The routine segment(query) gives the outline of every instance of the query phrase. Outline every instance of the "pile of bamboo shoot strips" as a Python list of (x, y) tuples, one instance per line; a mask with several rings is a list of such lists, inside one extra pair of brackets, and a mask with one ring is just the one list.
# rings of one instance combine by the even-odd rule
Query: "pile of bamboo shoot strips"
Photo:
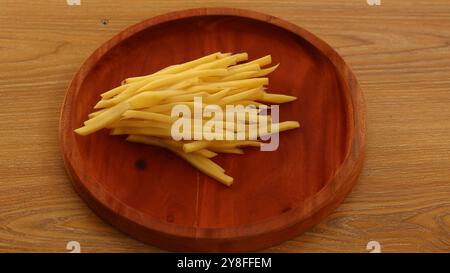
[[(125, 79), (121, 85), (101, 94), (101, 98), (94, 107), (94, 111), (88, 117), (83, 126), (74, 131), (80, 135), (84, 136), (105, 128), (110, 129), (110, 135), (129, 135), (126, 140), (165, 148), (176, 154), (207, 175), (228, 186), (233, 183), (233, 178), (225, 174), (224, 169), (210, 159), (221, 153), (243, 154), (242, 147), (248, 146), (259, 147), (262, 142), (259, 134), (255, 139), (245, 135), (243, 139), (235, 138), (231, 140), (225, 137), (221, 140), (189, 139), (174, 140), (171, 127), (181, 117), (172, 115), (172, 107), (179, 105), (184, 105), (194, 110), (194, 101), (201, 97), (203, 109), (209, 105), (219, 106), (226, 114), (226, 105), (253, 105), (262, 109), (270, 110), (270, 106), (293, 101), (296, 97), (280, 94), (275, 94), (267, 92), (268, 80), (267, 75), (274, 71), (279, 65), (268, 67), (272, 61), (270, 55), (247, 62), (248, 57), (247, 53), (234, 54), (217, 52), (188, 62), (167, 67), (153, 74)], [(243, 126), (231, 126), (232, 130), (226, 129), (220, 132), (234, 135), (249, 132), (249, 126), (256, 123), (260, 126), (266, 126), (269, 134), (277, 133), (299, 127), (299, 123), (295, 121), (289, 121), (272, 123), (271, 114), (257, 111), (253, 113), (245, 113), (238, 118), (234, 116), (233, 122)], [(196, 119), (191, 117), (187, 122), (194, 124)], [(225, 113), (222, 118), (224, 123), (231, 123), (225, 119)], [(208, 118), (203, 118), (202, 123), (208, 122)], [(262, 125), (261, 120), (267, 123)]]

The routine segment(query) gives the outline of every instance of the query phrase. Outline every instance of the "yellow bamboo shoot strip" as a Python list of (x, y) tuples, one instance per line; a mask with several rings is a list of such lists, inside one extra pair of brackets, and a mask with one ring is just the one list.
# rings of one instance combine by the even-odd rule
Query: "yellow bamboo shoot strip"
[[(222, 124), (224, 130), (228, 130), (228, 128), (233, 128), (232, 132), (237, 132), (239, 123), (244, 125), (248, 124), (257, 123), (259, 119), (259, 115), (250, 113), (250, 115), (247, 114), (242, 117), (234, 117), (234, 121), (228, 121), (225, 116), (223, 117)], [(174, 123), (167, 123), (157, 124), (157, 126), (151, 126), (153, 125), (145, 122), (149, 121), (141, 121), (142, 125), (135, 120), (133, 120), (128, 123), (126, 121), (128, 120), (122, 120), (117, 122), (110, 126), (111, 127), (145, 127), (146, 123), (148, 125), (147, 127), (170, 128)], [(195, 117), (175, 117), (175, 119), (180, 119), (187, 123), (191, 124), (191, 128), (195, 129), (194, 126)], [(203, 132), (203, 126), (208, 122), (212, 120), (212, 118), (202, 118), (202, 128), (200, 128)], [(269, 114), (266, 117), (267, 122), (271, 122), (271, 118)], [(214, 132), (217, 131), (214, 127)], [(116, 126), (113, 125), (117, 124)], [(136, 124), (136, 126), (133, 125)]]
[(201, 171), (205, 174), (217, 180), (227, 186), (231, 186), (233, 182), (233, 178), (227, 175), (218, 168), (222, 168), (221, 167), (208, 158), (195, 154), (187, 154), (182, 151), (171, 148), (173, 149), (169, 149), (174, 152), (181, 157), (186, 160), (192, 165), (196, 168)]
[[(244, 154), (244, 151), (242, 149), (238, 148), (225, 148), (215, 147), (211, 147), (210, 150), (211, 150), (218, 153), (222, 153), (239, 154)], [(203, 150), (198, 150), (201, 151)]]
[(212, 158), (217, 156), (218, 154), (213, 151), (206, 149), (202, 149), (196, 152), (196, 153), (203, 156), (207, 158)]
[(269, 133), (263, 134), (258, 134), (259, 137), (266, 135), (275, 134), (273, 133), (278, 133), (289, 130), (295, 129), (300, 127), (300, 124), (296, 121), (286, 121), (278, 123), (272, 124), (271, 125), (267, 127), (259, 127), (261, 130), (261, 128), (268, 132)]
[(100, 114), (101, 113), (105, 112), (107, 109), (106, 107), (105, 109), (103, 109), (93, 112), (88, 115), (88, 118), (91, 119)]
[(257, 101), (249, 100), (243, 100), (235, 102), (235, 105), (240, 105), (247, 106), (252, 105), (256, 107), (262, 106), (266, 106), (269, 110), (270, 108), (269, 106)]
[(201, 79), (202, 83), (210, 83), (219, 82), (222, 77), (215, 76), (213, 77), (202, 77)]
[(193, 142), (185, 143), (183, 146), (183, 151), (188, 153), (203, 149), (208, 148), (209, 145), (210, 147), (210, 141), (191, 141)]
[(247, 91), (241, 92), (237, 94), (224, 97), (219, 102), (219, 104), (223, 106), (225, 105), (229, 105), (239, 101), (246, 100), (256, 100), (262, 97), (263, 96), (263, 92), (261, 88), (254, 88), (256, 89), (251, 89)]
[(212, 62), (203, 64), (196, 67), (188, 71), (202, 70), (209, 69), (226, 68), (229, 66), (236, 64), (236, 58), (233, 54), (233, 56), (229, 56), (221, 59), (218, 59)]
[(128, 141), (143, 143), (157, 146), (165, 148), (175, 153), (187, 161), (193, 166), (201, 171), (207, 175), (219, 181), (225, 185), (230, 186), (233, 182), (233, 178), (227, 175), (220, 171), (221, 167), (209, 159), (200, 155), (196, 154), (187, 154), (180, 150), (172, 147), (163, 145), (156, 139), (149, 139), (144, 136), (136, 136), (132, 135), (127, 138)]
[[(277, 65), (264, 69), (260, 70), (248, 71), (241, 72), (239, 73), (235, 73), (231, 75), (224, 77), (219, 80), (219, 82), (224, 81), (231, 81), (247, 79), (254, 78), (263, 77), (273, 72), (279, 65), (278, 63)], [(235, 70), (231, 71), (232, 72)]]
[(229, 149), (222, 148), (224, 149), (218, 148), (218, 151), (221, 151), (221, 153), (238, 154), (238, 155), (243, 154), (244, 154), (244, 150), (240, 148), (227, 148)]
[[(229, 96), (237, 94), (242, 92), (247, 91), (251, 89), (252, 89), (254, 88), (247, 89), (249, 88), (240, 88), (238, 89), (233, 89), (229, 91), (227, 95)], [(258, 87), (261, 88), (264, 92), (264, 88), (262, 87)]]
[(240, 61), (244, 61), (248, 59), (248, 54), (246, 53), (240, 53), (242, 54), (230, 55), (232, 56), (222, 58), (212, 62), (203, 64), (192, 69), (195, 70), (199, 70), (217, 68), (226, 68), (230, 66), (235, 64)]
[[(171, 70), (176, 69), (174, 68), (181, 69), (180, 64), (175, 64), (177, 65), (173, 65), (160, 70), (152, 74), (140, 76), (133, 77), (127, 78), (121, 82), (123, 83), (121, 84), (125, 85), (134, 83), (145, 80), (152, 79), (158, 76), (168, 75), (173, 73), (167, 73)], [(103, 95), (102, 93), (102, 97), (104, 97)]]
[(278, 63), (277, 65), (263, 69), (262, 69), (256, 73), (253, 77), (262, 77), (267, 75), (271, 73), (277, 69), (279, 65)]
[(189, 92), (200, 92), (204, 91), (210, 93), (215, 93), (220, 91), (224, 89), (224, 87), (216, 86), (209, 86), (205, 84), (206, 85), (198, 85), (191, 87), (187, 88), (186, 91)]
[(251, 78), (252, 75), (259, 75), (262, 73), (256, 73), (261, 71), (260, 65), (256, 64), (251, 64), (253, 65), (244, 66), (240, 68), (233, 70), (228, 69), (227, 75), (223, 77), (214, 77), (202, 78), (203, 81), (208, 82), (213, 82), (228, 81), (242, 79)]
[(228, 69), (227, 76), (225, 77), (231, 76), (235, 74), (238, 74), (243, 72), (254, 71), (260, 71), (261, 69), (260, 65), (258, 64), (251, 64), (249, 65), (243, 66), (239, 68), (234, 69), (230, 69), (233, 67), (230, 67), (229, 71)]
[[(269, 125), (268, 127), (267, 124), (263, 125), (259, 124), (258, 127), (258, 132), (257, 136), (260, 137), (262, 136), (274, 134), (293, 129), (301, 127), (300, 126), (300, 124), (296, 121), (283, 121), (285, 122), (275, 123), (268, 123)], [(239, 130), (239, 127), (235, 134), (245, 132), (246, 139), (248, 139), (249, 135), (248, 126), (246, 126), (244, 130)], [(259, 133), (263, 131), (268, 133), (261, 134)]]
[(258, 64), (261, 68), (262, 67), (266, 65), (271, 64), (272, 60), (271, 55), (267, 55), (265, 56), (260, 58), (249, 62), (233, 66), (234, 67), (230, 67), (230, 70), (233, 70), (242, 68), (242, 67), (254, 64)]
[[(238, 54), (231, 56), (226, 56), (215, 61), (201, 65), (186, 71), (201, 70), (208, 69), (223, 68), (227, 68), (237, 63), (238, 62), (243, 61), (248, 59), (248, 54), (246, 53), (240, 53), (242, 54)], [(201, 79), (206, 82), (215, 81), (217, 81), (221, 78), (217, 76), (205, 76)], [(227, 73), (228, 75), (228, 70)]]
[(127, 110), (129, 111), (124, 112), (122, 116), (124, 119), (128, 119), (132, 118), (137, 119), (150, 120), (168, 123), (170, 124), (179, 118), (166, 115), (158, 113), (147, 112), (143, 111), (131, 110)]
[[(182, 147), (183, 143), (170, 140), (161, 139), (161, 141), (167, 145), (177, 149), (181, 152), (182, 152)], [(203, 156), (207, 158), (212, 158), (218, 155), (218, 154), (214, 152), (207, 149), (202, 149), (197, 151), (194, 153)], [(225, 169), (224, 169), (220, 166), (218, 164), (216, 168), (222, 172), (225, 172)]]
[(143, 109), (143, 111), (159, 113), (160, 112), (171, 112), (172, 108), (177, 105), (181, 105), (180, 104), (188, 106), (192, 111), (194, 107), (194, 102), (184, 102), (182, 103), (176, 102), (172, 103), (168, 103), (156, 105)]
[(135, 109), (146, 108), (151, 106), (156, 105), (165, 99), (169, 93), (167, 92), (143, 92), (145, 93), (141, 93), (138, 95), (134, 96), (127, 100), (130, 106), (130, 109)]
[(160, 103), (165, 99), (167, 99), (169, 96), (178, 95), (180, 94), (180, 91), (148, 91), (139, 94), (132, 97), (127, 100), (129, 103), (131, 107), (131, 109), (134, 109), (147, 108)]
[(227, 115), (233, 115), (235, 124), (236, 123), (255, 123), (253, 122), (257, 121), (258, 117), (259, 116), (257, 112), (249, 111), (244, 111), (229, 112), (225, 111), (223, 115), (224, 116), (224, 120), (226, 120)]
[[(301, 127), (298, 121), (285, 121), (283, 122), (277, 124), (279, 124), (278, 127), (279, 127), (278, 132), (282, 132), (284, 131), (293, 129)], [(271, 132), (274, 132), (272, 129)]]
[(163, 100), (164, 103), (170, 103), (177, 102), (180, 104), (182, 104), (182, 102), (189, 102), (194, 101), (194, 98), (197, 97), (206, 97), (210, 94), (206, 92), (196, 92), (198, 93), (194, 93), (182, 94), (171, 97), (168, 98)]
[[(199, 150), (212, 147), (212, 141), (204, 141), (198, 140), (200, 141), (194, 141), (183, 145), (183, 151), (187, 153), (191, 153), (196, 151)], [(220, 148), (220, 146), (215, 146), (216, 148)], [(229, 148), (231, 147), (227, 147), (225, 148)]]
[(130, 104), (127, 102), (123, 102), (109, 109), (95, 117), (85, 122), (85, 125), (75, 130), (75, 132), (79, 134), (84, 136), (99, 130), (107, 126), (120, 118), (122, 114), (130, 108)]
[(204, 103), (209, 104), (216, 104), (223, 98), (227, 95), (230, 90), (230, 88), (226, 88), (216, 93), (210, 95), (206, 97)]
[(242, 65), (248, 65), (255, 64), (255, 63), (260, 65), (260, 67), (271, 64), (272, 60), (272, 59), (271, 55), (267, 55), (262, 57), (246, 63)]
[(263, 95), (258, 101), (262, 102), (280, 104), (285, 103), (293, 101), (297, 99), (296, 97), (287, 95), (279, 94), (272, 94), (265, 92), (264, 91)]
[(108, 91), (101, 94), (101, 97), (106, 99), (109, 98), (113, 97), (119, 94), (129, 87), (126, 85), (121, 85), (119, 86), (114, 88)]
[(122, 119), (124, 120), (119, 120), (107, 126), (106, 128), (130, 127), (147, 128), (147, 127), (160, 128), (165, 129), (170, 128), (171, 124), (164, 122), (159, 122), (151, 120), (146, 120), (126, 119)]
[(219, 59), (227, 57), (232, 55), (232, 53), (219, 53), (218, 56)]
[(267, 68), (261, 69), (262, 70), (256, 72), (255, 75), (253, 75), (254, 78), (259, 77), (263, 77), (268, 75), (277, 69), (280, 64), (278, 64)]
[(247, 61), (248, 59), (248, 53), (245, 52), (243, 53), (236, 54), (237, 60), (237, 62)]
[[(171, 146), (175, 148), (182, 149), (184, 143), (181, 141), (175, 141), (171, 139), (163, 139), (159, 140), (161, 141), (167, 145)], [(204, 156), (208, 158), (212, 158), (218, 155), (218, 154), (214, 152), (207, 149), (202, 149), (195, 152), (198, 154)], [(225, 171), (223, 170), (225, 169), (221, 168), (222, 171)]]
[[(249, 111), (239, 109), (238, 111), (232, 112), (224, 112), (224, 116), (227, 115), (228, 115), (230, 118), (233, 113), (234, 115), (234, 120), (231, 120), (231, 122), (240, 123), (256, 123), (259, 116), (257, 109), (253, 109), (247, 110)], [(228, 120), (226, 117), (224, 119)]]
[(268, 85), (269, 81), (268, 78), (254, 78), (252, 79), (248, 79), (232, 81), (227, 81), (214, 83), (210, 83), (204, 84), (211, 87), (218, 87), (227, 88), (227, 87), (235, 89), (248, 88), (248, 89), (253, 88), (260, 87), (266, 85)]
[(240, 141), (236, 140), (234, 141), (194, 141), (183, 145), (183, 150), (187, 153), (195, 152), (195, 151), (211, 147), (225, 148), (230, 149), (228, 148), (233, 148), (245, 146), (249, 146), (258, 147), (260, 146), (260, 142), (256, 141)]
[[(158, 140), (167, 145), (181, 150), (183, 146), (183, 142), (179, 141), (175, 141), (171, 139), (160, 139)], [(214, 152), (207, 149), (202, 149), (195, 152), (195, 153), (206, 157), (207, 158), (212, 158), (218, 155), (218, 154)], [(223, 173), (225, 171), (224, 169), (220, 167), (220, 169)]]
[(228, 76), (222, 78), (218, 80), (219, 82), (224, 81), (230, 81), (246, 79), (253, 78), (260, 72), (258, 71), (247, 71), (239, 73), (238, 73)]
[(143, 80), (156, 75), (163, 75), (179, 73), (195, 67), (206, 63), (212, 62), (218, 59), (221, 53), (217, 52), (185, 63), (170, 66), (157, 72), (153, 73), (154, 74), (144, 76), (127, 78), (125, 81), (127, 83), (139, 81)]
[(261, 143), (257, 141), (244, 140), (242, 141), (237, 140), (235, 141), (212, 141), (211, 143), (211, 147), (230, 148), (243, 147), (247, 146), (252, 147), (260, 147)]
[(185, 89), (195, 84), (200, 82), (200, 78), (199, 77), (195, 77), (178, 83), (168, 87), (167, 89), (177, 90)]

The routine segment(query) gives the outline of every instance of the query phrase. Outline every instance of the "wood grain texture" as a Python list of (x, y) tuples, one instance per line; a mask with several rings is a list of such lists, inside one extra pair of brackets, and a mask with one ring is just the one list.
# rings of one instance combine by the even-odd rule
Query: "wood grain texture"
[[(339, 208), (311, 231), (266, 251), (307, 252), (341, 251), (346, 252), (365, 252), (368, 240), (380, 241), (383, 252), (409, 251), (450, 252), (450, 61), (449, 57), (450, 27), (450, 7), (446, 0), (424, 1), (382, 1), (382, 6), (370, 7), (363, 0), (315, 1), (187, 1), (148, 1), (140, 0), (127, 3), (120, 1), (82, 1), (82, 6), (67, 6), (64, 1), (37, 2), (0, 0), (0, 130), (2, 138), (0, 144), (0, 251), (41, 251), (64, 252), (67, 241), (79, 240), (83, 251), (131, 251), (161, 251), (129, 238), (106, 224), (90, 211), (73, 190), (64, 170), (58, 144), (58, 128), (59, 110), (69, 81), (89, 54), (114, 34), (128, 26), (158, 14), (180, 9), (209, 6), (226, 6), (252, 9), (271, 14), (299, 25), (325, 40), (339, 52), (354, 71), (364, 91), (367, 106), (368, 142), (365, 165), (359, 180), (352, 192)], [(107, 26), (100, 23), (103, 18), (109, 19)]]

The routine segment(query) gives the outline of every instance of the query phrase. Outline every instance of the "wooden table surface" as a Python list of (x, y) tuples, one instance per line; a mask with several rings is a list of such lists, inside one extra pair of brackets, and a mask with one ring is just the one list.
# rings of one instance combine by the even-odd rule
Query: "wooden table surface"
[(367, 126), (368, 146), (364, 168), (357, 184), (342, 205), (331, 215), (310, 231), (290, 241), (266, 250), (272, 252), (367, 252), (366, 246), (369, 241), (379, 241), (382, 252), (450, 252), (450, 3), (446, 0), (382, 0), (380, 6), (369, 6), (365, 0), (249, 1), (117, 1), (81, 0), (81, 6), (68, 6), (65, 0), (42, 1), (0, 0), (0, 252), (67, 252), (66, 245), (68, 241), (79, 241), (82, 252), (157, 252), (162, 250), (134, 240), (111, 227), (95, 215), (75, 193), (64, 170), (58, 142), (58, 123), (60, 107), (68, 84), (82, 63), (99, 45), (124, 28), (152, 16), (184, 8), (225, 6), (250, 9), (271, 14), (297, 24), (316, 34), (336, 49), (353, 69), (361, 84), (367, 104)]

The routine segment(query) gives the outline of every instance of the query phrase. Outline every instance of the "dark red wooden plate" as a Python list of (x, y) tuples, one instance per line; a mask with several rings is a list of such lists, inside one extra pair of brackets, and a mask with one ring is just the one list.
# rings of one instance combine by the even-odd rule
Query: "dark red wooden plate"
[[(362, 165), (365, 143), (365, 120), (363, 98), (355, 76), (337, 53), (327, 44), (306, 30), (275, 17), (251, 11), (220, 8), (208, 8), (175, 12), (152, 18), (130, 27), (113, 37), (93, 53), (81, 67), (68, 89), (62, 109), (60, 123), (60, 138), (66, 168), (78, 193), (98, 215), (122, 231), (138, 239), (168, 250), (183, 251), (251, 251), (266, 248), (297, 236), (327, 216), (344, 198), (355, 182)], [(230, 189), (200, 173), (180, 158), (162, 149), (126, 142), (123, 137), (111, 136), (104, 130), (85, 137), (76, 135), (73, 130), (81, 126), (102, 92), (120, 84), (124, 78), (151, 73), (166, 66), (187, 61), (216, 51), (229, 52), (248, 52), (251, 60), (271, 53), (274, 63), (282, 64), (270, 77), (269, 90), (297, 96), (299, 100), (280, 106), (280, 120), (299, 120), (302, 128), (280, 134), (280, 148), (274, 152), (263, 152), (251, 148), (245, 149), (245, 155), (221, 155), (215, 159), (236, 180)]]

